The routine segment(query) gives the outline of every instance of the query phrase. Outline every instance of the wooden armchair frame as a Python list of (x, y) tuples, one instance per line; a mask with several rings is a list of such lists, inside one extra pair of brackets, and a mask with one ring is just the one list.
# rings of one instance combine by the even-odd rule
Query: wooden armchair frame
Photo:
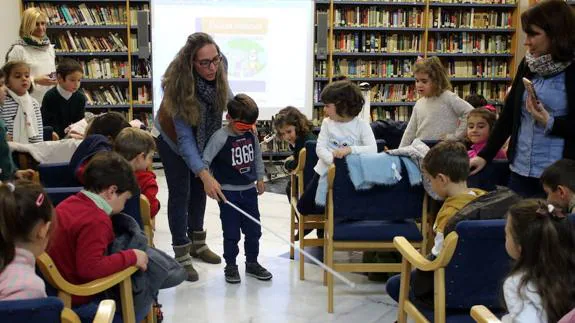
[(476, 305), (471, 308), (471, 309), (470, 313), (472, 318), (478, 323), (501, 323), (501, 321), (486, 307), (482, 305)]
[[(306, 147), (300, 151), (298, 158), (298, 165), (291, 175), (290, 207), (291, 211), (290, 218), (290, 242), (295, 244), (295, 229), (298, 228), (299, 242), (299, 249), (302, 250), (306, 247), (313, 246), (317, 246), (324, 247), (325, 252), (324, 239), (320, 238), (305, 238), (304, 235), (305, 230), (318, 229), (325, 229), (325, 214), (301, 214), (297, 209), (297, 204), (305, 189), (304, 175), (304, 171), (306, 164)], [(304, 254), (299, 251), (299, 276), (300, 280), (305, 280), (304, 258)], [(290, 259), (294, 259), (294, 248), (290, 246)]]
[(408, 315), (418, 323), (423, 322), (430, 323), (409, 299), (409, 295), (411, 272), (413, 267), (423, 271), (434, 271), (434, 322), (446, 322), (445, 285), (445, 268), (449, 263), (455, 251), (457, 245), (458, 237), (457, 233), (452, 232), (445, 238), (442, 250), (440, 254), (435, 260), (431, 261), (422, 256), (409, 241), (403, 237), (395, 237), (393, 243), (397, 250), (402, 254), (403, 258), (401, 266), (401, 275), (399, 301), (398, 320), (399, 323), (405, 323)]
[[(325, 225), (326, 227), (326, 243), (324, 261), (329, 267), (339, 272), (400, 272), (405, 265), (402, 263), (337, 263), (333, 260), (335, 251), (396, 251), (395, 238), (394, 241), (334, 241), (334, 210), (333, 187), (336, 171), (335, 165), (331, 165), (328, 171), (328, 195), (326, 207), (327, 220)], [(417, 225), (422, 233), (422, 242), (413, 242), (413, 246), (420, 249), (427, 245), (426, 237), (429, 231), (427, 215), (427, 195), (424, 193), (422, 210), (421, 225)], [(328, 298), (328, 312), (333, 314), (334, 308), (334, 282), (332, 274), (327, 273)], [(414, 248), (413, 250), (422, 258), (423, 258)]]
[(45, 279), (51, 285), (58, 290), (58, 296), (64, 304), (65, 309), (72, 309), (72, 295), (79, 296), (89, 296), (97, 294), (109, 289), (115, 285), (119, 285), (123, 323), (135, 323), (136, 320), (135, 315), (132, 291), (131, 275), (135, 273), (138, 269), (132, 266), (112, 275), (79, 285), (73, 284), (65, 280), (62, 276), (51, 258), (47, 253), (44, 253), (37, 258), (37, 264)]

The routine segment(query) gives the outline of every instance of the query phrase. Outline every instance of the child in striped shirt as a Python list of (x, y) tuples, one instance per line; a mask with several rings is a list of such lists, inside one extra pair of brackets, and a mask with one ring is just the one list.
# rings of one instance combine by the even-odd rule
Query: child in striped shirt
[(0, 110), (0, 119), (3, 119), (8, 129), (8, 140), (20, 143), (35, 143), (43, 141), (43, 127), (40, 104), (29, 94), (31, 85), (30, 72), (30, 68), (28, 64), (22, 61), (12, 61), (5, 64), (2, 69), (6, 77), (7, 95), (4, 103)]

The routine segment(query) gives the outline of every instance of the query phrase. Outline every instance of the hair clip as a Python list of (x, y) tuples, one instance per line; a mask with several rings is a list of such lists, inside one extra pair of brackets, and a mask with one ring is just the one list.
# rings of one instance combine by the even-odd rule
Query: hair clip
[(37, 198), (36, 201), (36, 206), (39, 207), (43, 204), (45, 198), (43, 193), (40, 193)]
[(15, 191), (15, 185), (13, 183), (9, 182), (7, 183), (6, 184), (6, 185), (12, 193)]

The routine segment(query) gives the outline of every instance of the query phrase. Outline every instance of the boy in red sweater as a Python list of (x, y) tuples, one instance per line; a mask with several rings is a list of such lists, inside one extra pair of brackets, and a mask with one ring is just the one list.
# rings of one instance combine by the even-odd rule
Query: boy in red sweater
[[(84, 190), (66, 199), (56, 207), (56, 220), (47, 252), (50, 256), (65, 279), (74, 284), (83, 284), (112, 274), (123, 270), (134, 265), (145, 272), (149, 258), (144, 251), (134, 249), (126, 250), (112, 254), (108, 254), (107, 249), (115, 237), (110, 216), (119, 212), (124, 208), (125, 203), (138, 189), (131, 165), (121, 156), (114, 152), (100, 152), (95, 155), (86, 166), (84, 175), (85, 183)], [(91, 297), (73, 296), (72, 301), (74, 306), (90, 302)]]
[(136, 128), (125, 128), (115, 137), (113, 150), (130, 162), (135, 172), (136, 177), (141, 193), (145, 195), (150, 203), (151, 213), (151, 217), (154, 218), (160, 209), (160, 203), (156, 196), (158, 192), (158, 187), (155, 174), (149, 169), (153, 161), (153, 156), (155, 149), (155, 142), (151, 134), (143, 130)]

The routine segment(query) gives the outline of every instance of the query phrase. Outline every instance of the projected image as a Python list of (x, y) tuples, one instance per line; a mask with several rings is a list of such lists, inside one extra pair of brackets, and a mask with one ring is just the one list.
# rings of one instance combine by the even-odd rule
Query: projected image
[(217, 41), (221, 51), (225, 54), (228, 61), (228, 78), (232, 88), (241, 89), (245, 92), (258, 93), (266, 93), (266, 80), (268, 80), (267, 70), (268, 64), (267, 59), (268, 53), (266, 49), (270, 44), (268, 41), (268, 20), (264, 18), (255, 18), (257, 17), (243, 18), (212, 17), (208, 18), (198, 18), (197, 30), (208, 33), (214, 37)]
[(245, 93), (253, 98), (260, 108), (260, 120), (269, 119), (280, 109), (288, 105), (296, 106), (311, 118), (313, 91), (313, 0), (185, 0), (153, 0), (152, 5), (152, 29), (154, 80), (154, 100), (155, 110), (159, 109), (162, 93), (159, 87), (163, 73), (176, 54), (185, 43), (188, 36), (195, 32), (205, 32), (213, 37), (228, 61), (228, 79), (233, 93)]

